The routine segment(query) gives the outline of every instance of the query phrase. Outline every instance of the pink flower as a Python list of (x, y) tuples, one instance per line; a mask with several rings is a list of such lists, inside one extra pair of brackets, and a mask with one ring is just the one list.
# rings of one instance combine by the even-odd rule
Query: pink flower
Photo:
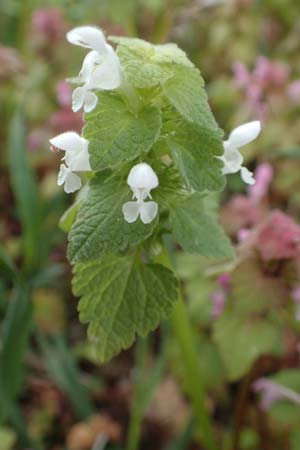
[(273, 177), (273, 169), (271, 165), (267, 163), (263, 163), (258, 166), (255, 171), (254, 178), (256, 179), (256, 183), (248, 188), (249, 196), (257, 202), (261, 200), (265, 195), (267, 193), (268, 189)]
[(270, 87), (270, 83), (274, 86), (281, 86), (288, 82), (289, 77), (290, 73), (290, 68), (285, 64), (281, 62), (277, 61), (272, 61), (263, 56), (257, 57), (257, 59), (255, 68), (253, 72), (253, 76), (259, 84), (263, 87)]
[(217, 290), (218, 291), (213, 292), (211, 296), (211, 300), (213, 305), (212, 311), (212, 315), (213, 319), (217, 319), (222, 313), (224, 309), (226, 303), (227, 297), (226, 293), (221, 289)]
[(231, 274), (229, 273), (224, 273), (220, 275), (217, 280), (218, 284), (226, 291), (228, 292), (229, 288), (230, 288)]
[(222, 208), (221, 215), (221, 220), (222, 224), (230, 235), (235, 236), (241, 228), (251, 228), (260, 222), (264, 218), (265, 214), (265, 207), (258, 203), (257, 203), (251, 198), (245, 195), (236, 195)]
[(72, 91), (68, 83), (64, 81), (60, 81), (57, 85), (56, 87), (57, 99), (58, 102), (61, 107), (70, 107), (70, 106), (72, 102)]
[(296, 286), (292, 291), (291, 296), (295, 303), (300, 303), (300, 285)]
[(246, 88), (250, 80), (250, 75), (248, 69), (245, 64), (244, 64), (240, 62), (237, 62), (233, 64), (233, 70), (235, 82), (237, 87), (242, 88)]
[(53, 131), (53, 132), (58, 134), (70, 130), (80, 133), (82, 129), (83, 123), (82, 117), (79, 113), (75, 113), (70, 109), (66, 109), (66, 108), (53, 113), (49, 119), (49, 124)]
[(292, 101), (294, 103), (300, 103), (300, 79), (293, 81), (292, 83), (288, 85), (287, 92), (289, 97)]
[(238, 242), (240, 242), (244, 241), (248, 237), (251, 232), (251, 230), (246, 228), (240, 228), (242, 229), (238, 230), (237, 234), (237, 238)]
[(217, 282), (219, 286), (219, 288), (211, 294), (211, 299), (213, 306), (212, 311), (212, 315), (213, 319), (217, 319), (222, 313), (225, 307), (228, 295), (230, 288), (230, 283), (231, 277), (230, 273), (223, 273), (218, 277)]
[(260, 253), (263, 260), (293, 259), (299, 256), (300, 244), (300, 227), (296, 224), (292, 218), (280, 211), (276, 211), (271, 213), (261, 226), (260, 225), (255, 234), (255, 246)]
[(57, 8), (53, 8), (49, 7), (36, 10), (32, 17), (32, 26), (33, 30), (38, 32), (47, 43), (52, 43), (59, 40), (63, 38), (66, 30), (66, 25), (63, 17), (60, 10)]
[(300, 395), (294, 391), (275, 382), (271, 381), (266, 378), (260, 378), (255, 381), (252, 385), (253, 391), (257, 393), (261, 393), (261, 401), (260, 405), (263, 410), (269, 410), (273, 404), (278, 401), (286, 399), (291, 401), (300, 406)]

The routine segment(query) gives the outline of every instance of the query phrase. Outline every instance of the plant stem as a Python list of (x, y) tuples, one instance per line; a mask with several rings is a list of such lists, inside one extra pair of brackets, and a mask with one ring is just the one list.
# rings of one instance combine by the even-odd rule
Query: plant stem
[(198, 362), (199, 356), (197, 350), (194, 333), (192, 327), (181, 293), (179, 293), (179, 297), (173, 311), (172, 320), (173, 333), (180, 349), (183, 365), (184, 375), (187, 393), (192, 403), (197, 421), (197, 425), (202, 441), (208, 450), (217, 450), (217, 447), (214, 436), (210, 418), (205, 405), (205, 388), (200, 368)]
[[(173, 333), (178, 345), (180, 351), (183, 364), (183, 369), (184, 383), (186, 387), (186, 391), (192, 403), (195, 415), (197, 421), (196, 425), (201, 441), (205, 446), (205, 450), (218, 450), (210, 417), (205, 404), (205, 384), (199, 364), (199, 356), (197, 348), (197, 343), (192, 324), (182, 297), (181, 289), (179, 287), (178, 300), (174, 307), (172, 315), (172, 325)], [(170, 267), (175, 265), (175, 255), (172, 242), (167, 237), (164, 239), (167, 250), (160, 255), (160, 262)]]
[(144, 370), (145, 363), (148, 349), (148, 343), (147, 339), (140, 339), (137, 341), (136, 354), (136, 361), (137, 379), (135, 385), (135, 390), (133, 399), (130, 419), (128, 432), (126, 450), (137, 450), (139, 444), (141, 432), (141, 428), (143, 415), (143, 411), (141, 398), (141, 381), (140, 379)]

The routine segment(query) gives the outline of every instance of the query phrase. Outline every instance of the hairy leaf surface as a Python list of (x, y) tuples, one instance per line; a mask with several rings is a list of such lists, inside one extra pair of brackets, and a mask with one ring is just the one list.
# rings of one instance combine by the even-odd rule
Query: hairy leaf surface
[(233, 257), (233, 250), (229, 239), (221, 227), (213, 217), (206, 213), (203, 207), (203, 200), (199, 194), (195, 194), (181, 201), (175, 202), (170, 205), (170, 219), (175, 237), (185, 251), (192, 253), (199, 253), (204, 256), (212, 258), (227, 258)]
[(117, 253), (125, 251), (129, 245), (136, 245), (150, 236), (157, 223), (157, 219), (146, 225), (142, 223), (140, 219), (133, 223), (127, 223), (124, 219), (122, 211), (122, 205), (126, 202), (131, 200), (132, 194), (124, 179), (120, 181), (113, 179), (106, 180), (102, 173), (90, 181), (90, 187), (86, 199), (80, 208), (75, 221), (69, 234), (69, 238), (68, 257), (72, 263), (94, 259), (99, 257), (105, 253)]
[(118, 353), (121, 349), (125, 349), (132, 345), (136, 334), (143, 337), (156, 328), (162, 318), (170, 314), (173, 302), (177, 299), (177, 283), (173, 274), (169, 269), (157, 264), (144, 264), (137, 260), (135, 256), (120, 257), (110, 255), (93, 261), (76, 265), (73, 283), (74, 294), (82, 297), (79, 304), (80, 320), (89, 323), (88, 330), (89, 337), (95, 344), (96, 351), (101, 361), (107, 361)]
[(110, 93), (101, 93), (96, 108), (90, 113), (85, 115), (86, 124), (84, 128), (83, 135), (89, 142), (89, 149), (91, 165), (93, 170), (99, 170), (114, 166), (123, 161), (127, 161), (135, 158), (141, 154), (149, 151), (154, 143), (158, 138), (160, 134), (161, 124), (161, 115), (159, 110), (153, 106), (148, 106), (135, 113), (129, 110), (125, 102), (117, 95)]
[(218, 191), (223, 189), (225, 184), (225, 177), (221, 174), (222, 162), (215, 157), (223, 154), (223, 147), (220, 129), (213, 130), (185, 121), (179, 114), (167, 112), (167, 119), (165, 122), (163, 132), (167, 139), (167, 143), (175, 163), (178, 169), (185, 180), (188, 187), (198, 191), (202, 191), (206, 190), (213, 191)]

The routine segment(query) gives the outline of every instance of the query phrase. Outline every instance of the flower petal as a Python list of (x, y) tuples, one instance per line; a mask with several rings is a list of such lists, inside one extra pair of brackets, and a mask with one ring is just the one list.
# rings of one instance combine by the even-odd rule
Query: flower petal
[(114, 50), (110, 45), (106, 45), (107, 53), (104, 58), (102, 63), (96, 67), (92, 73), (90, 78), (89, 85), (92, 88), (106, 90), (111, 90), (115, 89), (119, 87), (121, 83), (121, 72), (119, 59)]
[(128, 185), (134, 190), (142, 189), (146, 189), (148, 192), (152, 189), (157, 187), (159, 183), (158, 178), (151, 166), (146, 163), (141, 163), (136, 165), (131, 169), (129, 174), (127, 180)]
[(69, 169), (66, 165), (62, 164), (60, 166), (60, 170), (59, 170), (57, 182), (58, 186), (60, 186), (64, 184), (68, 174), (70, 170)]
[(158, 212), (158, 206), (156, 202), (150, 201), (148, 202), (142, 202), (141, 204), (140, 211), (140, 215), (141, 219), (144, 224), (148, 224), (154, 220)]
[(78, 87), (73, 91), (72, 96), (72, 110), (75, 112), (79, 111), (82, 107), (83, 106), (86, 93), (86, 89), (83, 87)]
[(140, 206), (141, 206), (139, 202), (127, 202), (122, 206), (122, 210), (124, 217), (124, 218), (128, 223), (132, 223), (136, 221), (139, 215), (140, 211)]
[(90, 48), (99, 52), (105, 52), (105, 48), (106, 42), (105, 37), (101, 29), (93, 26), (80, 26), (82, 27), (77, 27), (69, 31), (66, 36), (66, 39), (72, 44), (80, 46), (87, 48)]
[(256, 139), (259, 134), (261, 130), (261, 125), (260, 121), (252, 121), (254, 122), (249, 122), (240, 126), (236, 128), (230, 133), (228, 141), (229, 141), (230, 146), (234, 147), (239, 148), (249, 143), (255, 139)]
[(96, 94), (88, 90), (87, 90), (85, 94), (84, 107), (84, 111), (87, 113), (91, 112), (96, 106), (97, 102), (98, 102), (98, 98)]
[(66, 157), (66, 161), (72, 170), (73, 171), (90, 171), (92, 170), (90, 165), (89, 158), (89, 154), (87, 149), (84, 149), (76, 155), (72, 153), (72, 154), (67, 153)]
[(225, 144), (229, 141), (225, 141), (227, 142), (224, 142), (224, 153), (223, 157), (219, 157), (219, 159), (223, 161), (224, 165), (222, 172), (225, 176), (225, 174), (235, 173), (239, 171), (243, 162), (243, 157), (239, 151), (239, 150), (232, 148)]
[(66, 151), (80, 151), (82, 148), (83, 144), (83, 140), (78, 133), (71, 131), (60, 134), (48, 141), (55, 147), (61, 150)]
[(248, 184), (253, 185), (255, 182), (255, 180), (253, 176), (253, 173), (249, 171), (246, 167), (241, 167), (241, 177), (244, 182)]
[(81, 180), (79, 176), (71, 172), (69, 172), (66, 178), (65, 182), (64, 189), (66, 193), (72, 193), (76, 191), (77, 190), (79, 190), (82, 184)]
[(88, 53), (84, 59), (79, 75), (76, 80), (79, 83), (85, 83), (89, 81), (92, 73), (97, 66), (103, 62), (103, 56), (102, 56), (96, 51), (93, 50)]

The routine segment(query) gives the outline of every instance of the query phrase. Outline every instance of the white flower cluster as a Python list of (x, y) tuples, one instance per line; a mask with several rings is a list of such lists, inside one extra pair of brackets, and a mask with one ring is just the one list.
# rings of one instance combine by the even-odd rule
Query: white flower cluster
[(224, 154), (220, 157), (216, 157), (224, 163), (224, 168), (223, 166), (222, 172), (224, 175), (236, 173), (240, 171), (242, 180), (248, 184), (254, 184), (255, 180), (253, 177), (253, 173), (248, 170), (247, 168), (242, 165), (244, 160), (242, 155), (239, 150), (240, 148), (256, 139), (259, 134), (261, 130), (261, 125), (259, 121), (254, 121), (242, 125), (234, 129), (230, 134), (228, 140), (223, 142), (224, 150)]
[[(98, 97), (92, 90), (113, 90), (120, 86), (121, 82), (121, 72), (119, 60), (112, 47), (107, 44), (103, 32), (98, 28), (90, 26), (76, 27), (67, 34), (66, 38), (70, 43), (91, 49), (85, 58), (80, 72), (78, 76), (71, 81), (82, 85), (74, 90), (72, 98), (72, 107), (73, 111), (78, 111), (82, 106), (85, 112), (91, 112), (97, 104)], [(82, 183), (81, 178), (73, 172), (80, 172), (91, 171), (88, 148), (89, 143), (86, 139), (80, 136), (76, 132), (71, 131), (60, 134), (49, 141), (54, 148), (65, 151), (64, 164), (61, 164), (58, 176), (58, 185), (64, 185), (64, 189), (66, 193), (71, 193), (81, 188)]]
[(121, 72), (119, 59), (114, 50), (106, 41), (104, 34), (99, 28), (90, 26), (81, 26), (73, 29), (67, 33), (66, 38), (72, 44), (87, 48), (91, 50), (86, 56), (83, 62), (81, 70), (78, 77), (69, 80), (75, 83), (82, 84), (82, 86), (76, 88), (73, 93), (72, 100), (72, 108), (75, 112), (79, 110), (83, 107), (85, 112), (91, 112), (96, 106), (98, 99), (97, 95), (92, 90), (112, 90), (118, 88), (121, 83)]
[[(95, 108), (98, 98), (93, 90), (112, 90), (118, 88), (121, 83), (121, 71), (119, 59), (111, 46), (107, 44), (103, 32), (98, 28), (90, 26), (76, 27), (66, 34), (67, 39), (70, 43), (91, 49), (84, 59), (80, 74), (71, 81), (82, 85), (74, 90), (72, 98), (72, 111), (77, 111), (83, 107), (85, 112), (90, 112)], [(50, 142), (53, 148), (61, 150), (65, 152), (58, 176), (58, 185), (64, 185), (65, 192), (70, 193), (74, 192), (82, 186), (81, 178), (75, 172), (81, 172), (92, 171), (89, 159), (88, 141), (75, 132), (69, 131), (52, 138)], [(124, 219), (129, 223), (135, 222), (139, 217), (144, 224), (148, 224), (154, 220), (158, 212), (158, 204), (153, 201), (146, 201), (147, 197), (152, 199), (150, 191), (159, 185), (158, 177), (148, 163), (142, 162), (131, 168), (127, 181), (133, 193), (133, 201), (126, 202), (122, 208)], [(244, 160), (239, 149), (254, 140), (258, 135), (261, 129), (260, 122), (254, 121), (235, 128), (224, 143), (224, 154), (219, 158), (224, 165), (221, 173), (226, 174), (241, 172), (241, 177), (246, 183), (251, 184), (255, 182), (253, 175), (247, 168), (242, 165)]]

